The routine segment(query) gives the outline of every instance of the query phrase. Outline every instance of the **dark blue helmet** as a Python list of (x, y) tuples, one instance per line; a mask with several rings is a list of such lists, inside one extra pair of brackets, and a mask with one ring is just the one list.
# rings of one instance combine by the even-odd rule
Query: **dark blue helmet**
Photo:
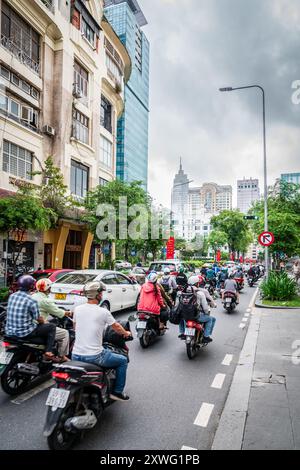
[(25, 291), (29, 291), (33, 289), (35, 285), (35, 280), (32, 276), (28, 275), (23, 275), (18, 279), (17, 283), (19, 290)]

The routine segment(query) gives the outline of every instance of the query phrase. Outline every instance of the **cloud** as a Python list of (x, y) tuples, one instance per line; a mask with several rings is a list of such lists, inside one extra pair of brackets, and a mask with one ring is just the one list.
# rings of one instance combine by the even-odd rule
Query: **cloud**
[(160, 201), (169, 206), (172, 182), (179, 165), (179, 156), (183, 156), (185, 172), (198, 184), (208, 181), (232, 185), (236, 190), (236, 180), (245, 176), (260, 177), (262, 186), (263, 169), (262, 162), (262, 103), (259, 91), (254, 89), (230, 93), (219, 93), (218, 88), (224, 86), (241, 86), (251, 84), (261, 84), (266, 90), (268, 154), (268, 163), (270, 183), (283, 172), (300, 171), (299, 144), (300, 106), (292, 103), (292, 83), (300, 77), (300, 6), (297, 0), (138, 0), (150, 24), (144, 29), (151, 43), (151, 103), (149, 157), (149, 190)]

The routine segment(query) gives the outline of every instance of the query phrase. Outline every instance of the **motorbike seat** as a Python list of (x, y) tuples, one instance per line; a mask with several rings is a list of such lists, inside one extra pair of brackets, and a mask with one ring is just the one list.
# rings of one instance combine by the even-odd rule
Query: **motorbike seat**
[(20, 337), (10, 336), (5, 335), (4, 338), (4, 340), (10, 343), (17, 344), (28, 344), (41, 345), (45, 345), (45, 340), (41, 338), (32, 339), (28, 340), (30, 339), (25, 340), (25, 339)]
[(101, 367), (94, 364), (88, 363), (81, 361), (67, 361), (69, 362), (63, 364), (58, 368), (62, 368), (66, 369), (74, 367), (78, 368), (82, 368), (87, 372), (99, 372), (107, 370), (108, 368)]

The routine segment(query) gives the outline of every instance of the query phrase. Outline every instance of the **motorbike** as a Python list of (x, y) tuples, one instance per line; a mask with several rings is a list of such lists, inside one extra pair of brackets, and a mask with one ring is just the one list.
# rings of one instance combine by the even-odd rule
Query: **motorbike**
[(160, 316), (149, 312), (138, 312), (137, 316), (138, 322), (136, 326), (137, 336), (143, 349), (147, 349), (155, 338), (164, 336), (166, 332), (167, 328), (165, 325), (165, 329), (160, 329), (160, 319), (166, 325), (168, 319), (168, 310), (162, 311)]
[[(47, 377), (53, 369), (54, 365), (52, 361), (44, 360), (45, 344), (43, 339), (30, 340), (24, 341), (22, 338), (10, 337), (3, 335), (2, 350), (0, 347), (0, 382), (3, 390), (6, 394), (14, 396), (22, 393), (30, 387), (37, 381)], [(75, 338), (75, 334), (71, 320), (67, 318), (54, 320), (56, 325), (68, 329), (70, 336), (70, 352), (72, 349)], [(57, 350), (53, 353), (57, 354)]]
[(7, 310), (7, 304), (0, 304), (0, 338), (1, 340), (4, 336), (5, 330), (5, 326)]
[(185, 322), (185, 340), (187, 355), (190, 360), (194, 358), (199, 350), (207, 346), (207, 343), (203, 343), (204, 331), (204, 326), (198, 322), (193, 320), (189, 320)]
[(253, 287), (255, 283), (255, 279), (253, 277), (249, 277), (247, 278), (248, 282), (248, 286), (250, 287)]
[(242, 277), (237, 277), (239, 278), (235, 278), (235, 280), (237, 284), (237, 288), (240, 293), (243, 290), (244, 286), (244, 278)]
[[(47, 410), (46, 422), (44, 428), (44, 435), (47, 439), (48, 446), (52, 450), (66, 450), (71, 449), (76, 442), (83, 436), (84, 431), (94, 428), (102, 418), (104, 410), (115, 402), (109, 397), (113, 389), (116, 377), (115, 369), (105, 368), (89, 363), (70, 361), (55, 367), (52, 376), (55, 381), (55, 385), (50, 391), (46, 402)], [(125, 341), (132, 341), (133, 337), (125, 339), (116, 333), (109, 326), (104, 338), (103, 346), (127, 357), (129, 362), (129, 350)], [(127, 331), (130, 331), (129, 322), (120, 322)]]
[(208, 290), (209, 294), (213, 297), (214, 297), (215, 291), (214, 283), (211, 281), (207, 281), (205, 285), (205, 289)]
[(237, 299), (236, 294), (235, 294), (232, 292), (225, 292), (224, 295), (224, 299), (223, 303), (224, 307), (227, 312), (228, 313), (232, 313), (235, 309), (237, 306)]

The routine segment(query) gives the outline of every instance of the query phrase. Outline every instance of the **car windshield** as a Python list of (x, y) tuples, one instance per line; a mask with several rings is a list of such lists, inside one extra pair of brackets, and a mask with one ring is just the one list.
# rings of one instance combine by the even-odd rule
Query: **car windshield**
[(88, 274), (70, 273), (72, 274), (67, 274), (58, 280), (57, 283), (67, 284), (78, 285), (86, 284), (87, 283), (94, 280), (97, 276), (96, 274)]
[(153, 271), (158, 272), (162, 271), (167, 268), (171, 270), (169, 271), (176, 271), (176, 267), (175, 264), (169, 263), (152, 263), (150, 267), (150, 271)]

